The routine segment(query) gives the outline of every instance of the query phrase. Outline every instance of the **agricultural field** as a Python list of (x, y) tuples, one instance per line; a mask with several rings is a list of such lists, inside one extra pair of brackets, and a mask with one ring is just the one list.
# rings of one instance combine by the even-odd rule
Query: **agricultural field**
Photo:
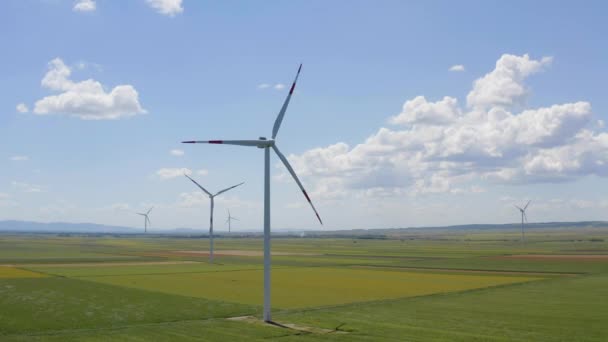
[(218, 237), (216, 263), (207, 263), (206, 238), (172, 238), (160, 236), (119, 236), (0, 235), (0, 341), (213, 340), (279, 340), (410, 341), (606, 341), (608, 334), (608, 229), (532, 230), (523, 245), (511, 231), (487, 230), (419, 233), (370, 239), (353, 237), (311, 238), (278, 237), (273, 240), (273, 318), (279, 325), (261, 324), (262, 284), (262, 239)]

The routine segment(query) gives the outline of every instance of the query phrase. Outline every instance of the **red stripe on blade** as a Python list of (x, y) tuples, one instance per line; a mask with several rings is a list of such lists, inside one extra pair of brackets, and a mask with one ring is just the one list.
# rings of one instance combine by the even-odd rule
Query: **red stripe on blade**
[(182, 141), (182, 143), (195, 143), (195, 141)]
[(210, 140), (209, 143), (212, 144), (223, 144), (223, 141), (221, 140)]
[(295, 81), (292, 85), (292, 86), (289, 93), (291, 95), (293, 92), (296, 84)]
[(304, 190), (302, 190), (302, 191), (306, 198), (308, 202), (312, 202), (311, 201), (306, 191)]

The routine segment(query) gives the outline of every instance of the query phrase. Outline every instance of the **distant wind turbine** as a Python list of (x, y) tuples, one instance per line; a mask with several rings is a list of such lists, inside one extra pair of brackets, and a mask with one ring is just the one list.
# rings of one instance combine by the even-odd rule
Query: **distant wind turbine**
[(272, 148), (289, 172), (303, 193), (321, 224), (322, 222), (320, 217), (298, 177), (286, 158), (279, 150), (275, 142), (275, 139), (295, 88), (297, 80), (303, 65), (300, 64), (294, 81), (274, 123), (271, 140), (261, 136), (258, 140), (214, 140), (192, 141), (183, 141), (183, 143), (194, 143), (217, 144), (235, 145), (255, 147), (264, 149), (264, 299), (263, 318), (265, 322), (271, 322), (271, 279), (270, 275), (271, 269), (270, 238), (271, 240), (270, 223), (270, 149)]
[(231, 231), (231, 221), (234, 220), (239, 221), (239, 219), (235, 217), (232, 216), (228, 208), (228, 216), (226, 222), (227, 224), (228, 222), (229, 234)]
[(526, 213), (526, 210), (531, 201), (529, 200), (526, 205), (522, 208), (516, 205), (514, 206), (520, 211), (521, 215), (521, 242), (523, 243), (525, 239), (524, 226), (524, 221), (526, 222), (528, 221)]
[(210, 248), (209, 260), (211, 264), (213, 261), (214, 244), (213, 229), (213, 222), (214, 202), (214, 198), (219, 195), (232, 189), (244, 184), (244, 182), (238, 184), (227, 188), (220, 191), (215, 194), (212, 194), (203, 187), (188, 175), (184, 174), (184, 176), (191, 180), (191, 181), (210, 197), (210, 226), (209, 230)]
[(136, 213), (139, 215), (144, 216), (144, 223), (145, 233), (147, 233), (147, 230), (148, 224), (151, 224), (151, 222), (149, 218), (149, 214), (154, 207), (152, 207), (145, 213)]

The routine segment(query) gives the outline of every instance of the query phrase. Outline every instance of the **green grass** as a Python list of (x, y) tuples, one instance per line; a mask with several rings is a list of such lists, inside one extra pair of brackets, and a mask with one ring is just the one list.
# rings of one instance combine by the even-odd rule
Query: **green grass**
[[(208, 264), (206, 256), (174, 254), (180, 250), (205, 250), (209, 242), (205, 239), (84, 237), (80, 236), (62, 237), (27, 235), (0, 235), (0, 264), (18, 264), (14, 267), (0, 267), (0, 340), (5, 341), (98, 341), (263, 340), (276, 337), (281, 340), (408, 341), (605, 341), (608, 331), (608, 260), (532, 260), (503, 258), (513, 254), (608, 254), (608, 230), (594, 229), (533, 230), (527, 236), (528, 242), (522, 246), (515, 231), (437, 231), (405, 233), (390, 240), (283, 238), (273, 239), (273, 251), (316, 254), (273, 257), (273, 317), (281, 322), (349, 331), (345, 334), (314, 334), (256, 324), (228, 321), (224, 318), (245, 315), (260, 315), (262, 287), (261, 257), (218, 256), (216, 264)], [(218, 254), (223, 250), (262, 250), (262, 239), (231, 239), (217, 238)], [(181, 260), (198, 261), (194, 264), (136, 265), (132, 262), (161, 261), (177, 262)], [(523, 272), (514, 274), (470, 272), (466, 270)]]

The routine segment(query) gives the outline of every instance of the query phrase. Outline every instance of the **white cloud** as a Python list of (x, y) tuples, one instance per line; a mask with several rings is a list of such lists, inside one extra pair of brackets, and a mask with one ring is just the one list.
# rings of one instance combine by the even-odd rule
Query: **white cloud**
[(456, 98), (445, 96), (443, 100), (433, 103), (427, 102), (424, 96), (418, 96), (412, 100), (405, 102), (402, 112), (390, 119), (390, 123), (395, 124), (413, 124), (417, 123), (430, 124), (446, 124), (454, 121), (461, 115)]
[(82, 12), (91, 12), (96, 10), (96, 2), (93, 0), (77, 0), (73, 7), (73, 11)]
[(262, 83), (257, 86), (258, 89), (269, 89), (271, 88), (278, 91), (285, 89), (286, 86), (284, 84), (280, 83), (272, 84), (266, 83)]
[(156, 10), (158, 13), (172, 17), (178, 14), (183, 12), (182, 0), (147, 0), (148, 5)]
[(465, 69), (464, 65), (458, 64), (456, 65), (454, 65), (449, 68), (449, 71), (454, 72), (461, 72), (465, 71)]
[(469, 109), (461, 109), (455, 98), (447, 96), (436, 102), (429, 101), (421, 95), (405, 102), (401, 113), (388, 119), (391, 124), (402, 125), (399, 129), (382, 127), (363, 142), (353, 146), (341, 142), (324, 147), (315, 148), (298, 155), (290, 155), (289, 159), (299, 175), (305, 178), (305, 184), (312, 184), (312, 195), (328, 200), (343, 198), (412, 195), (438, 193), (476, 193), (483, 192), (480, 182), (517, 183), (530, 183), (567, 181), (590, 175), (608, 177), (608, 133), (596, 130), (601, 129), (593, 119), (590, 103), (581, 101), (511, 112), (509, 105), (519, 103), (527, 93), (524, 82), (527, 77), (549, 63), (551, 58), (533, 60), (526, 56), (503, 55), (496, 64), (496, 69), (476, 81), (468, 97)]
[(139, 102), (138, 93), (132, 85), (119, 85), (113, 88), (110, 92), (106, 92), (102, 84), (92, 79), (76, 82), (70, 80), (71, 70), (60, 58), (56, 58), (49, 63), (49, 70), (41, 82), (42, 86), (50, 90), (60, 92), (60, 94), (45, 97), (35, 103), (34, 113), (40, 115), (63, 113), (86, 120), (102, 120), (119, 119), (145, 113)]
[(183, 176), (184, 174), (188, 175), (192, 175), (192, 170), (188, 168), (162, 168), (157, 171), (156, 170), (156, 174), (160, 179), (165, 180)]
[(201, 169), (196, 172), (198, 174), (196, 175), (204, 176), (208, 175), (208, 170), (204, 169)]
[(170, 151), (170, 154), (174, 156), (182, 156), (186, 153), (183, 150), (179, 149), (174, 149)]
[(22, 103), (19, 103), (16, 107), (17, 112), (22, 113), (26, 113), (30, 110), (29, 109), (26, 104)]
[(486, 109), (494, 107), (509, 107), (515, 104), (521, 104), (528, 93), (523, 83), (526, 78), (532, 74), (540, 71), (552, 62), (552, 57), (544, 57), (540, 60), (531, 60), (527, 54), (520, 56), (505, 54), (496, 62), (495, 70), (476, 80), (472, 89), (467, 96), (467, 102), (470, 107), (482, 109)]
[(11, 183), (13, 187), (21, 191), (29, 193), (35, 193), (42, 192), (42, 190), (40, 186), (27, 183), (23, 182), (13, 181)]
[(24, 155), (15, 155), (17, 156), (13, 156), (9, 159), (12, 161), (28, 161), (29, 159), (29, 157)]

